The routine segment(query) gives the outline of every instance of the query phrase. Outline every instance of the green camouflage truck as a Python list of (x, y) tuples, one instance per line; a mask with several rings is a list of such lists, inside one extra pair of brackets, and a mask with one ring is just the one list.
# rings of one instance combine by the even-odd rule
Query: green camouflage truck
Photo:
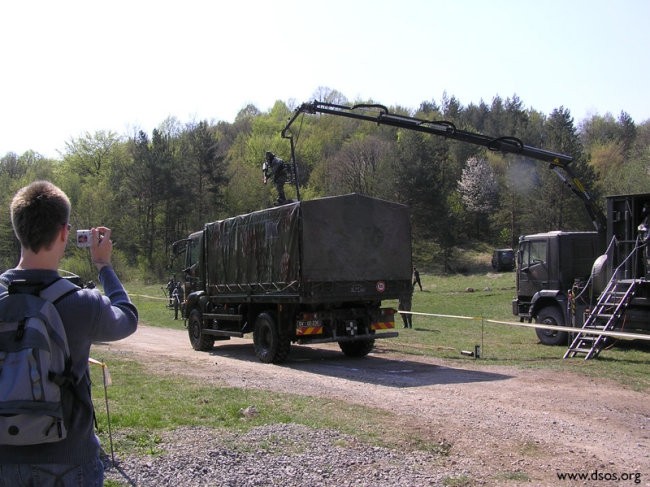
[(408, 209), (403, 205), (357, 194), (350, 194), (305, 201), (298, 201), (206, 224), (203, 229), (173, 244), (174, 257), (182, 262), (186, 298), (183, 314), (192, 348), (204, 351), (212, 349), (215, 342), (252, 333), (255, 353), (263, 363), (280, 363), (286, 361), (292, 343), (306, 344), (336, 342), (346, 356), (365, 357), (372, 349), (376, 339), (395, 337), (395, 308), (382, 306), (382, 301), (398, 299), (411, 293), (411, 236)]

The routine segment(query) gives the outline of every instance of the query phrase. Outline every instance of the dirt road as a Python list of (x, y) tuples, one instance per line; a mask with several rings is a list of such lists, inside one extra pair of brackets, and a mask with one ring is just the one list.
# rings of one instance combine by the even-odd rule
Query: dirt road
[(195, 376), (219, 384), (333, 398), (399, 412), (405, 426), (419, 429), (433, 442), (451, 444), (450, 454), (445, 460), (445, 467), (455, 471), (466, 471), (472, 479), (503, 479), (503, 484), (514, 485), (526, 477), (535, 485), (600, 485), (598, 481), (574, 482), (558, 479), (558, 473), (598, 474), (603, 485), (650, 485), (650, 395), (629, 390), (605, 380), (587, 379), (571, 373), (489, 366), (473, 362), (462, 368), (442, 360), (385, 353), (373, 353), (364, 359), (347, 359), (335, 345), (314, 347), (293, 346), (288, 363), (281, 366), (262, 364), (255, 357), (251, 340), (237, 339), (217, 343), (213, 352), (193, 352), (184, 331), (141, 326), (136, 334), (125, 340), (96, 347), (133, 354), (142, 362), (161, 372)]

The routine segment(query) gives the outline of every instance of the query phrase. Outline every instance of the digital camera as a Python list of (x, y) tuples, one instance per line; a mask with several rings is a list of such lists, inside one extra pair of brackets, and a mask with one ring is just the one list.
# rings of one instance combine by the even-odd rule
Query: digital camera
[(76, 243), (77, 247), (90, 247), (91, 243), (91, 230), (77, 230), (76, 235)]

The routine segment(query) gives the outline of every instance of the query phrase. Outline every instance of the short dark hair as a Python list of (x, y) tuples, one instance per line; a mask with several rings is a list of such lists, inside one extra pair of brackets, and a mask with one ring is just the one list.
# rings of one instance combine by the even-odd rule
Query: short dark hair
[(42, 249), (50, 248), (62, 226), (68, 223), (70, 212), (70, 203), (68, 198), (62, 190), (48, 181), (36, 181), (20, 189), (15, 195), (10, 205), (12, 225), (16, 236), (20, 242), (21, 246), (37, 253)]

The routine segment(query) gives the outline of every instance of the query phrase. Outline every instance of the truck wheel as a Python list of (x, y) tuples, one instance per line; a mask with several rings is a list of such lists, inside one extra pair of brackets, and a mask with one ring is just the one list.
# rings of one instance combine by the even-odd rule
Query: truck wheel
[(359, 358), (365, 356), (371, 352), (374, 346), (375, 340), (364, 340), (362, 341), (353, 341), (339, 342), (339, 345), (342, 351), (346, 356)]
[(281, 336), (277, 325), (273, 317), (268, 313), (261, 313), (256, 320), (253, 333), (253, 337), (255, 352), (260, 361), (264, 363), (281, 363), (285, 362), (288, 356), (290, 348), (290, 340), (286, 337)]
[(202, 332), (203, 326), (202, 321), (201, 310), (194, 308), (190, 313), (188, 324), (188, 331), (190, 342), (194, 350), (201, 351), (208, 351), (212, 349), (214, 345), (214, 338), (203, 334)]
[[(568, 341), (568, 332), (563, 332), (554, 330), (540, 329), (536, 329), (536, 333), (541, 343), (545, 345), (555, 346), (558, 345), (566, 345)], [(551, 325), (562, 326), (564, 321), (561, 317), (560, 311), (556, 308), (552, 307), (546, 307), (539, 312), (535, 323)]]

